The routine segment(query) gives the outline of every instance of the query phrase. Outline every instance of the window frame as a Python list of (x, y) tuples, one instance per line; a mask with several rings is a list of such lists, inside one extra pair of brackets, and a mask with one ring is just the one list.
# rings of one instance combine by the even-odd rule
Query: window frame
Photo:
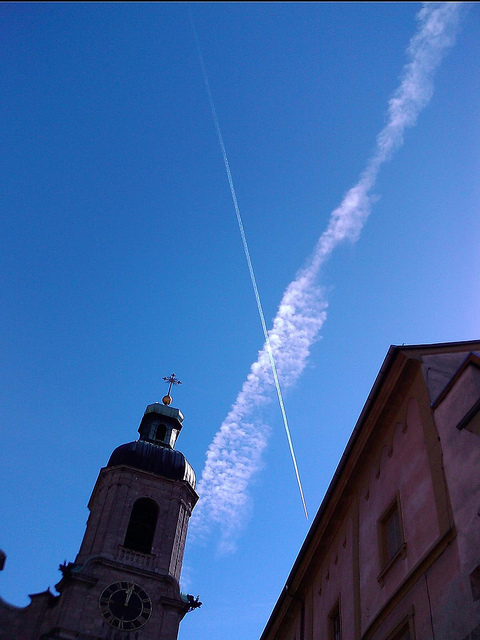
[(168, 429), (166, 424), (162, 422), (158, 422), (160, 423), (156, 424), (154, 439), (163, 442), (167, 442), (167, 437)]
[(395, 626), (389, 633), (385, 638), (385, 640), (404, 640), (404, 636), (407, 631), (410, 635), (409, 640), (416, 640), (414, 620), (414, 608), (411, 604), (410, 610), (407, 615), (403, 617), (401, 621), (395, 625)]
[(135, 500), (130, 511), (129, 519), (125, 533), (123, 547), (132, 551), (146, 555), (151, 555), (159, 515), (159, 507), (157, 502), (151, 498), (145, 496)]
[[(342, 624), (341, 607), (340, 598), (338, 598), (328, 615), (328, 636), (329, 640), (342, 640)], [(335, 636), (336, 632), (335, 621), (338, 620), (339, 624), (339, 635)]]
[[(377, 580), (383, 585), (384, 578), (386, 574), (397, 561), (401, 557), (406, 558), (407, 545), (405, 539), (403, 520), (400, 497), (398, 491), (393, 500), (388, 505), (377, 522), (380, 562), (380, 573)], [(390, 555), (388, 540), (388, 524), (393, 517), (394, 513), (398, 513), (398, 532), (400, 539), (400, 543), (396, 550)]]

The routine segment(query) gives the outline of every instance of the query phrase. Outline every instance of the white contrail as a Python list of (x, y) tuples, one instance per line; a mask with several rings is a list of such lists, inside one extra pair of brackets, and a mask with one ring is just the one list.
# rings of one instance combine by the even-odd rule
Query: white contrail
[(218, 118), (198, 37), (192, 15), (190, 14), (205, 83), (206, 89), (226, 172), (232, 198), (251, 280), (265, 341), (264, 349), (268, 356), (286, 435), (305, 516), (308, 520), (308, 512), (295, 454), (283, 398), (274, 355), (267, 327), (249, 250), (241, 214), (237, 199), (236, 193), (224, 142)]
[[(456, 3), (433, 3), (424, 5), (417, 16), (419, 26), (407, 49), (409, 61), (403, 69), (402, 80), (389, 102), (387, 123), (378, 136), (376, 150), (356, 185), (349, 190), (338, 207), (332, 212), (327, 228), (318, 241), (312, 256), (285, 292), (268, 335), (282, 386), (287, 387), (295, 383), (304, 369), (313, 343), (326, 318), (326, 303), (322, 291), (315, 284), (320, 267), (343, 240), (356, 241), (370, 212), (372, 190), (381, 167), (402, 143), (405, 128), (415, 125), (419, 113), (428, 104), (433, 92), (433, 76), (447, 49), (454, 43), (461, 5)], [(273, 382), (267, 347), (263, 345), (235, 402), (208, 449), (206, 462), (198, 488), (201, 499), (192, 518), (192, 530), (194, 537), (203, 537), (215, 525), (219, 525), (221, 530), (220, 551), (234, 550), (236, 539), (247, 514), (248, 504), (248, 485), (252, 476), (260, 469), (262, 452), (267, 442), (270, 428), (261, 420), (260, 409), (271, 400)]]

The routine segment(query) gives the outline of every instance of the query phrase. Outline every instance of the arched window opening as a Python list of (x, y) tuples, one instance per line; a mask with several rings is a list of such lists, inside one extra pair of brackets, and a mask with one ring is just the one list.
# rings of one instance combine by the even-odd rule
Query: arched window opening
[(125, 538), (124, 546), (130, 549), (144, 553), (150, 553), (152, 546), (158, 515), (158, 507), (153, 500), (146, 498), (141, 498), (135, 502), (132, 511)]
[(156, 427), (155, 439), (158, 440), (164, 441), (166, 436), (166, 425), (164, 424), (158, 424), (157, 429)]

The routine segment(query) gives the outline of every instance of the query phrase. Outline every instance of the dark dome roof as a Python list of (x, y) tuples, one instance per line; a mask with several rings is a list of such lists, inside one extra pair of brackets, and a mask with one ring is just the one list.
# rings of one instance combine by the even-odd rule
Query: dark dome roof
[(121, 445), (114, 450), (107, 464), (107, 467), (122, 465), (129, 466), (175, 480), (186, 480), (194, 489), (196, 484), (195, 473), (183, 454), (179, 451), (165, 447), (156, 445), (146, 441), (140, 440)]

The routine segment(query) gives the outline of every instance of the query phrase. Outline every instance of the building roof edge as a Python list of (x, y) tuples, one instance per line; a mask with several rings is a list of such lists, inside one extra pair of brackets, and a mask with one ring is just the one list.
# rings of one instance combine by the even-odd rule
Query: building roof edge
[(403, 354), (408, 360), (413, 357), (407, 352), (420, 351), (426, 351), (438, 349), (447, 350), (459, 347), (469, 347), (480, 344), (478, 340), (470, 340), (468, 341), (460, 341), (440, 343), (409, 345), (391, 345), (388, 350), (348, 441), (315, 517), (309, 529), (284, 586), (261, 635), (259, 640), (265, 640), (270, 632), (280, 611), (288, 592), (291, 588), (307, 553), (318, 528), (332, 497), (365, 421), (371, 409), (374, 402), (377, 398), (398, 355)]

